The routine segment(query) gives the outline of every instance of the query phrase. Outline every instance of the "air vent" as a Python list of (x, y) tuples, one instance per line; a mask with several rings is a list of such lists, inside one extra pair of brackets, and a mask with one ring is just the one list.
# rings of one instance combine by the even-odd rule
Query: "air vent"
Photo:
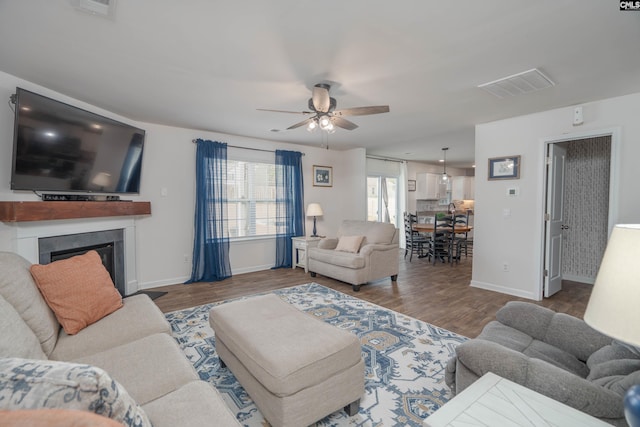
[(114, 16), (115, 6), (116, 0), (69, 0), (73, 7), (80, 11), (92, 14), (109, 18), (113, 18)]
[(527, 71), (516, 74), (487, 83), (477, 86), (499, 98), (503, 98), (528, 93), (550, 87), (556, 84), (538, 69), (532, 69)]

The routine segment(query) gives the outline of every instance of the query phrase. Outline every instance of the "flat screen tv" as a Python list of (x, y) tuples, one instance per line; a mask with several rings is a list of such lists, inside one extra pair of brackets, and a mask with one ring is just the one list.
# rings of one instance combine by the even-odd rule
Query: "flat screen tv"
[(15, 102), (15, 117), (11, 190), (96, 193), (138, 194), (140, 190), (140, 177), (145, 131), (137, 128), (17, 87)]

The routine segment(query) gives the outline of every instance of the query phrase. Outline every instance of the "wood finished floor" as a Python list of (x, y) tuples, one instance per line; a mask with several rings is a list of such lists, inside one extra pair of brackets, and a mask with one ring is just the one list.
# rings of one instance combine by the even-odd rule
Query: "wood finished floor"
[[(393, 284), (388, 278), (361, 286), (360, 292), (354, 292), (350, 285), (319, 275), (313, 279), (300, 268), (271, 270), (237, 275), (223, 281), (211, 283), (179, 284), (147, 289), (153, 291), (165, 291), (169, 293), (154, 300), (164, 313), (203, 304), (313, 282), (374, 303), (468, 337), (476, 337), (484, 325), (495, 318), (495, 312), (507, 302), (513, 300), (527, 300), (495, 292), (470, 287), (472, 258), (464, 259), (458, 264), (451, 265), (439, 263), (434, 265), (423, 259), (404, 260), (400, 253), (400, 270), (397, 282)], [(536, 303), (567, 314), (582, 318), (591, 292), (591, 285), (564, 281), (563, 290), (552, 297)]]

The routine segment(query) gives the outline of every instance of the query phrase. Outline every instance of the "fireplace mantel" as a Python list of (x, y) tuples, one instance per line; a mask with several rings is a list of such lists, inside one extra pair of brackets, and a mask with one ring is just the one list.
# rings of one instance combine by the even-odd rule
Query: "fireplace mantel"
[(0, 201), (0, 222), (16, 222), (41, 221), (88, 218), (141, 215), (147, 215), (151, 214), (150, 202), (115, 201), (13, 201)]

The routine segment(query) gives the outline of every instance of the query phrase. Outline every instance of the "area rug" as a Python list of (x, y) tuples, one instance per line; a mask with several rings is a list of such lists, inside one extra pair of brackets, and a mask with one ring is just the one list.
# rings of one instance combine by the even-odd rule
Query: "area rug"
[[(453, 396), (444, 382), (444, 373), (447, 360), (454, 354), (455, 347), (467, 338), (427, 323), (314, 283), (272, 291), (283, 299), (298, 308), (326, 322), (356, 334), (361, 339), (363, 356), (366, 365), (365, 380), (365, 394), (361, 400), (359, 413), (350, 418), (343, 410), (337, 412), (315, 423), (320, 427), (365, 426), (379, 427), (386, 426), (421, 426), (426, 417), (445, 403)], [(263, 427), (269, 425), (229, 369), (220, 367), (220, 362), (215, 350), (215, 336), (208, 322), (208, 309), (217, 304), (208, 304), (166, 314), (175, 338), (195, 368), (201, 379), (215, 385), (242, 425), (250, 427)]]

